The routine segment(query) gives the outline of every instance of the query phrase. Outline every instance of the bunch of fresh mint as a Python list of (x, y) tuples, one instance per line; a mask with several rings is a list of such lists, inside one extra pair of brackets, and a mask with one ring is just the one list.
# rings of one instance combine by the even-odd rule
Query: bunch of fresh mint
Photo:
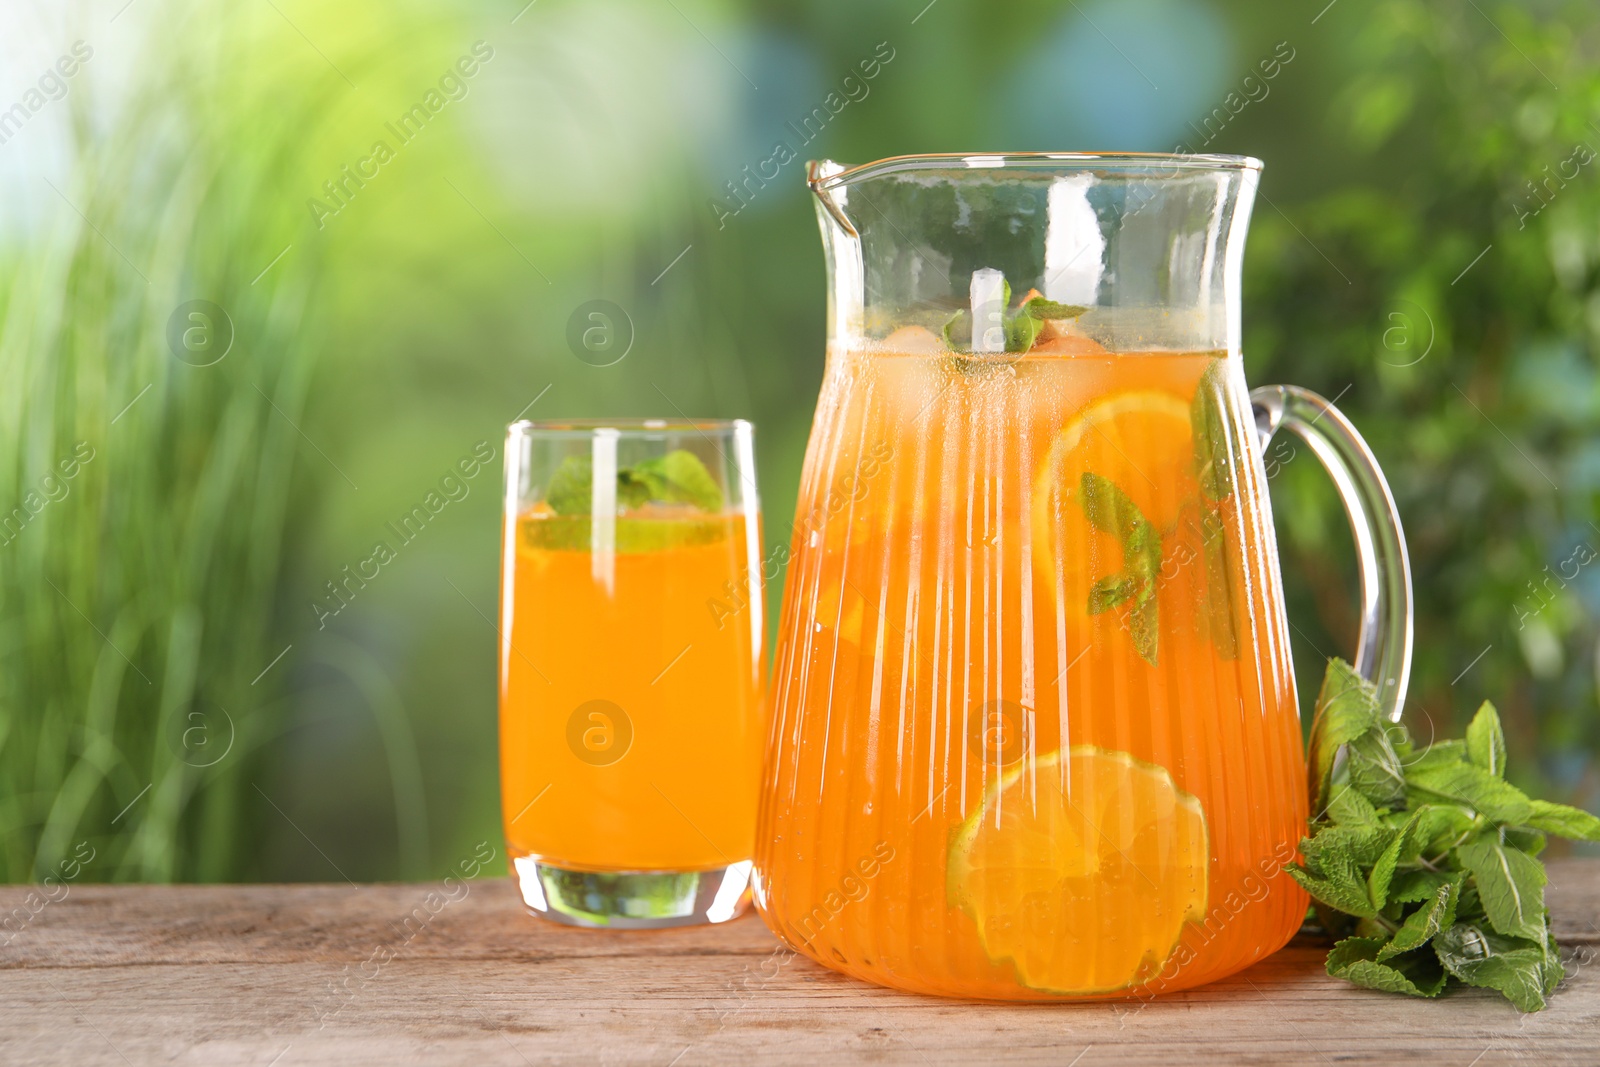
[(1504, 780), (1506, 748), (1497, 712), (1485, 701), (1468, 727), (1466, 740), (1437, 741), (1418, 751), (1401, 728), (1381, 715), (1373, 688), (1342, 660), (1333, 659), (1325, 676), (1312, 729), (1310, 756), (1314, 818), (1309, 836), (1300, 843), (1304, 863), (1289, 872), (1314, 897), (1317, 920), (1330, 934), (1342, 937), (1328, 955), (1327, 973), (1369, 988), (1426, 997), (1437, 996), (1451, 980), (1498, 990), (1523, 1011), (1539, 1011), (1564, 974), (1544, 903), (1545, 869), (1538, 857), (1547, 834), (1600, 842), (1600, 819), (1577, 808), (1531, 799)]

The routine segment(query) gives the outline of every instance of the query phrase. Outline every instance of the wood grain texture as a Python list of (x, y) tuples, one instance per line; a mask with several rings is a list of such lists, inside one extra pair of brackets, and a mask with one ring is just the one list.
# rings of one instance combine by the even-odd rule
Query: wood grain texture
[[(405, 1063), (496, 1065), (618, 1063), (932, 1064), (986, 1062), (1095, 1065), (1397, 1063), (1458, 1065), (1600, 1063), (1600, 860), (1552, 861), (1549, 898), (1570, 976), (1543, 1013), (1524, 1017), (1494, 994), (1466, 989), (1429, 1003), (1368, 992), (1324, 976), (1325, 946), (1302, 940), (1246, 972), (1210, 986), (1149, 1001), (1062, 1005), (995, 1005), (931, 999), (866, 986), (785, 952), (753, 915), (727, 925), (644, 933), (577, 930), (530, 918), (505, 878), (468, 883), (446, 904), (440, 885), (76, 887), (0, 935), (0, 1064), (384, 1065)], [(0, 912), (26, 907), (28, 886), (0, 886)]]

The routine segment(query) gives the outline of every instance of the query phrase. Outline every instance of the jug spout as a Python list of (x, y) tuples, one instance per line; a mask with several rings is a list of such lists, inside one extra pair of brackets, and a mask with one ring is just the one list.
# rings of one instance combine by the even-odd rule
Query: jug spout
[(835, 223), (851, 238), (859, 238), (859, 231), (843, 210), (843, 201), (846, 194), (843, 185), (832, 189), (828, 187), (829, 180), (849, 169), (845, 165), (829, 160), (814, 160), (807, 163), (807, 182), (813, 194), (817, 197), (819, 210)]
[(813, 160), (807, 164), (807, 182), (815, 196), (819, 224), (822, 233), (828, 282), (828, 336), (833, 343), (849, 345), (859, 342), (865, 335), (865, 272), (860, 229), (847, 213), (849, 186), (834, 179), (851, 169), (830, 160)]

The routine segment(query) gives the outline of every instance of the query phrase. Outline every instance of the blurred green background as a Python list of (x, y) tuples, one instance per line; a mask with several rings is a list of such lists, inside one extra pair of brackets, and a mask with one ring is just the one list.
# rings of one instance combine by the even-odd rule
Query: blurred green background
[[(1267, 163), (1246, 262), (1245, 355), (1251, 382), (1294, 381), (1338, 398), (1383, 461), (1408, 527), (1419, 614), (1409, 720), (1420, 736), (1460, 730), (1481, 698), (1500, 704), (1520, 784), (1594, 810), (1600, 800), (1600, 527), (1600, 182), (1600, 9), (1590, 3), (1415, 0), (1082, 0), (1053, 3), (634, 0), (109, 0), (10, 5), (0, 17), (0, 504), (0, 880), (44, 877), (85, 840), (97, 851), (82, 877), (107, 880), (358, 880), (439, 877), (499, 832), (495, 747), (495, 617), (501, 432), (514, 417), (680, 414), (754, 419), (769, 547), (786, 539), (823, 358), (823, 260), (799, 160), (737, 204), (727, 191), (866, 57), (892, 55), (803, 152), (850, 162), (927, 151), (1107, 149), (1249, 152)], [(1269, 455), (1303, 702), (1313, 698), (1323, 656), (1353, 647), (1355, 576), (1343, 515), (1321, 471), (1287, 445)], [(347, 604), (326, 590), (483, 441), (497, 458)], [(567, 330), (580, 305), (614, 303), (619, 362), (577, 358)]]

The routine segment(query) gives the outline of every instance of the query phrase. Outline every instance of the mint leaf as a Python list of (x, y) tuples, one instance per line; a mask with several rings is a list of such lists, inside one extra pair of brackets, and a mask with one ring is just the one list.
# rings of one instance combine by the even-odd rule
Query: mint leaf
[(1386, 942), (1387, 938), (1350, 937), (1339, 941), (1330, 951), (1327, 963), (1327, 970), (1330, 975), (1336, 975), (1336, 970), (1341, 970), (1354, 962), (1365, 960), (1375, 960), (1378, 953)]
[(1516, 848), (1509, 848), (1499, 841), (1493, 830), (1458, 846), (1455, 851), (1460, 862), (1472, 875), (1482, 907), (1495, 931), (1503, 935), (1526, 938), (1542, 944), (1546, 933), (1543, 891), (1547, 880), (1543, 864)]
[(1080, 503), (1090, 523), (1103, 532), (1110, 533), (1126, 543), (1129, 531), (1147, 524), (1140, 509), (1121, 489), (1108, 479), (1091, 472), (1084, 472), (1080, 480)]
[(1132, 579), (1123, 574), (1098, 579), (1091, 588), (1089, 596), (1089, 614), (1096, 615), (1124, 603), (1134, 595), (1135, 584)]
[(1136, 504), (1113, 482), (1090, 471), (1081, 475), (1078, 499), (1090, 523), (1098, 529), (1119, 538), (1123, 555), (1123, 572), (1098, 580), (1090, 590), (1088, 612), (1095, 615), (1106, 609), (1108, 599), (1121, 591), (1123, 582), (1131, 583), (1130, 593), (1115, 601), (1118, 605), (1131, 597), (1134, 602), (1128, 616), (1129, 630), (1136, 650), (1152, 667), (1157, 661), (1159, 630), (1159, 612), (1156, 593), (1163, 551), (1160, 534), (1145, 518)]
[(592, 467), (590, 457), (570, 455), (564, 457), (554, 473), (546, 490), (545, 500), (559, 515), (588, 514), (591, 505)]
[(1454, 876), (1446, 872), (1422, 869), (1397, 873), (1390, 886), (1388, 897), (1389, 903), (1415, 903), (1431, 899), (1438, 891), (1440, 887), (1452, 881)]
[(1460, 740), (1435, 740), (1426, 750), (1405, 761), (1408, 777), (1423, 769), (1454, 765), (1466, 761), (1466, 751), (1465, 742)]
[(1123, 546), (1128, 568), (1141, 581), (1153, 584), (1159, 573), (1162, 550), (1160, 533), (1134, 509), (1136, 519), (1126, 531)]
[[(1040, 296), (1033, 297), (1016, 309), (1010, 308), (1011, 290), (1009, 280), (1002, 279), (1002, 324), (1006, 352), (1021, 353), (1031, 349), (1048, 320), (1077, 318), (1089, 309), (1080, 306), (1057, 303)], [(972, 351), (973, 331), (970, 309), (961, 309), (954, 312), (940, 330), (946, 346), (957, 353)]]
[[(954, 312), (942, 327), (941, 332), (947, 347), (956, 352), (972, 352), (975, 340), (971, 308), (963, 308)], [(1002, 312), (1002, 325), (1005, 329), (1007, 351), (1011, 351), (1011, 335), (1009, 318), (1006, 310), (1010, 304), (1010, 282), (1002, 276), (1001, 304)], [(957, 362), (957, 367), (965, 373), (982, 368), (986, 363)]]
[(1378, 913), (1371, 906), (1366, 889), (1357, 876), (1352, 877), (1342, 865), (1337, 869), (1341, 872), (1333, 877), (1320, 877), (1292, 864), (1286, 868), (1295, 881), (1317, 901), (1345, 914), (1360, 917), (1369, 917)]
[(1525, 1013), (1545, 1008), (1545, 1000), (1564, 976), (1564, 969), (1552, 940), (1542, 938), (1537, 942), (1502, 936), (1476, 925), (1459, 923), (1435, 935), (1431, 944), (1439, 960), (1450, 973), (1470, 985), (1495, 989), (1501, 992)]
[(1540, 855), (1547, 843), (1546, 833), (1529, 827), (1502, 826), (1501, 831), (1503, 842), (1509, 847), (1517, 849), (1531, 856)]
[(969, 310), (963, 309), (957, 311), (946, 321), (941, 329), (941, 335), (947, 347), (953, 351), (971, 351), (971, 315)]
[(1600, 818), (1586, 811), (1570, 806), (1539, 800), (1531, 800), (1531, 814), (1524, 821), (1530, 827), (1573, 840), (1600, 841)]
[(1130, 614), (1130, 630), (1135, 648), (1141, 657), (1154, 667), (1157, 662), (1159, 635), (1159, 623), (1158, 606), (1154, 594), (1154, 587), (1151, 583), (1141, 591), (1140, 599)]
[(1237, 660), (1239, 655), (1239, 644), (1235, 620), (1233, 583), (1227, 561), (1226, 536), (1225, 525), (1220, 516), (1209, 508), (1202, 506), (1200, 524), (1206, 576), (1207, 628), (1220, 656), (1226, 660)]
[(1309, 761), (1312, 778), (1313, 812), (1325, 809), (1330, 790), (1332, 772), (1340, 748), (1369, 731), (1381, 718), (1374, 689), (1343, 660), (1333, 659), (1329, 663), (1318, 698), (1311, 731)]
[(1214, 359), (1205, 367), (1191, 403), (1191, 426), (1195, 452), (1196, 472), (1205, 498), (1214, 502), (1224, 500), (1232, 495), (1234, 456), (1241, 453), (1232, 437), (1225, 406), (1227, 391), (1230, 387), (1226, 359)]
[(1406, 774), (1407, 794), (1426, 800), (1429, 795), (1464, 803), (1492, 821), (1513, 824), (1526, 824), (1533, 815), (1532, 803), (1520, 790), (1476, 765), (1463, 761), (1452, 762), (1441, 761), (1417, 764)]
[[(687, 450), (678, 449), (617, 470), (617, 503), (622, 509), (631, 510), (652, 502), (691, 505), (705, 512), (719, 512), (724, 507), (722, 490), (700, 459)], [(592, 504), (592, 462), (589, 456), (568, 455), (557, 467), (546, 490), (545, 501), (558, 515), (589, 515)]]
[(1496, 710), (1490, 702), (1484, 701), (1468, 727), (1466, 737), (1466, 758), (1474, 765), (1500, 778), (1505, 776), (1506, 745), (1500, 721)]
[(1398, 758), (1388, 739), (1387, 732), (1380, 725), (1353, 739), (1348, 745), (1346, 768), (1350, 783), (1376, 806), (1393, 808), (1402, 805), (1405, 799), (1406, 780)]
[(1344, 783), (1334, 787), (1325, 814), (1334, 824), (1360, 826), (1373, 826), (1378, 824), (1378, 814), (1372, 803), (1350, 784)]
[(1377, 859), (1368, 878), (1369, 895), (1372, 905), (1380, 911), (1387, 906), (1390, 885), (1397, 868), (1402, 861), (1409, 862), (1415, 860), (1418, 848), (1413, 842), (1420, 819), (1414, 814), (1404, 825)]
[(679, 449), (640, 462), (618, 472), (619, 486), (626, 481), (647, 486), (649, 493), (644, 502), (688, 504), (706, 512), (716, 512), (722, 509), (724, 500), (722, 490), (700, 459), (690, 451)]
[(1047, 320), (1074, 319), (1084, 314), (1089, 308), (1082, 306), (1064, 304), (1049, 300), (1041, 295), (1027, 301), (1022, 307), (1029, 316), (1038, 320)]
[(1311, 838), (1302, 841), (1303, 866), (1291, 865), (1286, 869), (1316, 899), (1339, 911), (1358, 917), (1372, 917), (1380, 910), (1373, 905), (1363, 867), (1371, 864), (1387, 845), (1390, 831), (1375, 827), (1372, 831), (1354, 830), (1341, 834), (1336, 830), (1325, 830)]
[(1025, 352), (1031, 349), (1044, 324), (1040, 319), (1026, 313), (1006, 314), (1003, 318), (1003, 326), (1005, 338), (1005, 351), (1010, 352)]
[(1328, 974), (1374, 990), (1399, 993), (1420, 997), (1434, 997), (1443, 989), (1447, 976), (1431, 953), (1419, 953), (1376, 962), (1384, 941), (1380, 938), (1352, 937), (1339, 942), (1330, 953), (1326, 967)]
[[(623, 516), (616, 518), (614, 528), (614, 549), (621, 554), (649, 552), (679, 547), (715, 544), (727, 541), (731, 534), (731, 523), (723, 517), (664, 517), (632, 518)], [(519, 529), (523, 549), (587, 553), (591, 550), (592, 520), (588, 514), (570, 516), (556, 515), (525, 518)]]
[(1442, 857), (1459, 842), (1471, 834), (1476, 826), (1476, 813), (1467, 807), (1451, 804), (1424, 803), (1412, 806), (1422, 817), (1419, 835), (1425, 842), (1423, 852), (1428, 856)]
[(1360, 867), (1372, 867), (1397, 835), (1395, 830), (1379, 822), (1372, 825), (1324, 827), (1307, 840), (1302, 842), (1302, 854), (1305, 858), (1307, 868), (1317, 872), (1323, 868), (1323, 857), (1337, 853), (1346, 855)]
[(1454, 925), (1457, 901), (1464, 877), (1459, 875), (1436, 888), (1434, 895), (1426, 904), (1409, 915), (1389, 943), (1378, 952), (1376, 959), (1381, 962), (1395, 955), (1422, 947), (1441, 931)]

